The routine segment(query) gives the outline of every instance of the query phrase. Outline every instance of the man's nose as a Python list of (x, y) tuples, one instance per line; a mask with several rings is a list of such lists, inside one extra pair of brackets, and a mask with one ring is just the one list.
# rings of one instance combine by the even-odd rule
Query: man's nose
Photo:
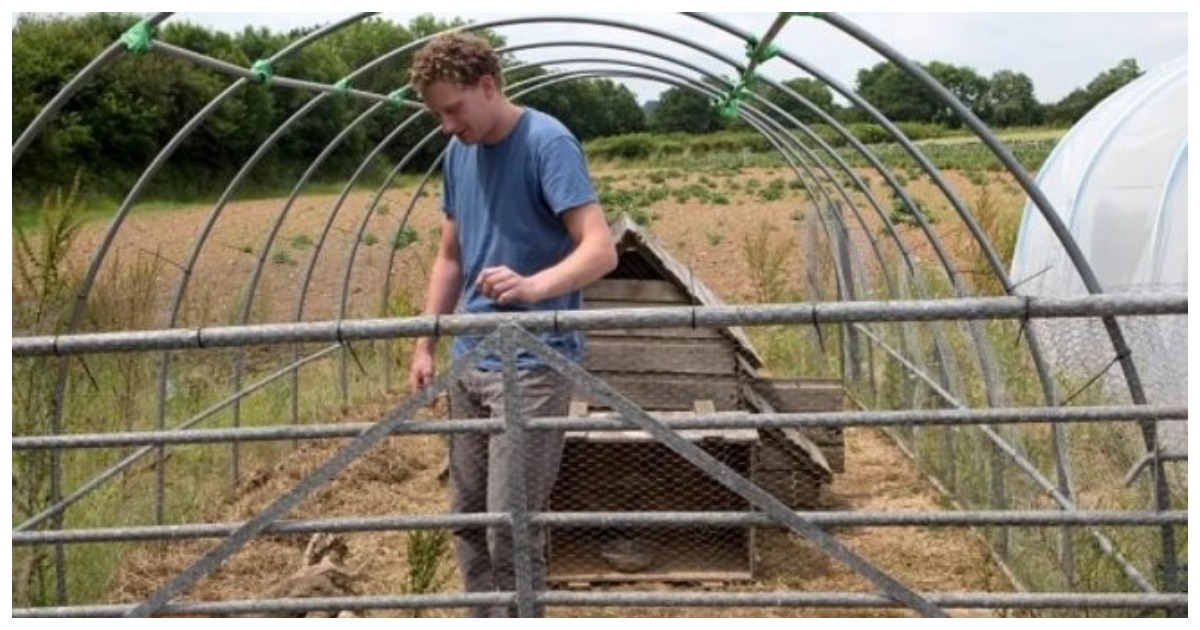
[(441, 132), (446, 135), (454, 135), (458, 130), (459, 125), (458, 125), (457, 121), (446, 118), (441, 119)]

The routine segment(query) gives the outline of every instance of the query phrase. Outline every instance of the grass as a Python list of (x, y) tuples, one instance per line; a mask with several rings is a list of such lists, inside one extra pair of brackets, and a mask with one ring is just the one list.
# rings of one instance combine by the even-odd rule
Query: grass
[[(415, 530), (408, 533), (406, 542), (408, 567), (404, 592), (415, 595), (434, 593), (439, 591), (449, 578), (444, 566), (450, 555), (450, 536), (447, 530)], [(414, 609), (414, 617), (420, 617), (423, 609)]]
[[(69, 360), (46, 357), (13, 360), (13, 436), (47, 435), (55, 406), (54, 395), (60, 367), (67, 370), (63, 433), (142, 431), (156, 428), (160, 355), (153, 353), (93, 354)], [(13, 327), (16, 334), (45, 334), (64, 330), (82, 274), (70, 254), (88, 213), (76, 187), (47, 196), (38, 215), (41, 223), (36, 230), (15, 229), (14, 242)], [(162, 514), (166, 523), (190, 522), (234, 492), (233, 467), (236, 456), (242, 469), (275, 459), (285, 445), (242, 445), (237, 453), (228, 445), (173, 446), (163, 449), (166, 484)], [(165, 278), (163, 259), (154, 252), (144, 252), (129, 260), (114, 260), (102, 270), (85, 303), (83, 331), (154, 329)], [(13, 526), (48, 508), (50, 470), (60, 469), (65, 493), (74, 490), (128, 454), (128, 449), (66, 450), (59, 459), (49, 451), (17, 451), (13, 452)], [(71, 507), (65, 512), (65, 528), (121, 527), (156, 523), (156, 458), (152, 452)], [(236, 354), (232, 349), (173, 353), (165, 397), (165, 427), (170, 427), (223, 399), (235, 390), (231, 367)], [(104, 601), (113, 569), (121, 562), (127, 546), (119, 544), (66, 545), (67, 586), (72, 602)], [(226, 408), (203, 421), (197, 428), (231, 426), (235, 412), (241, 426), (274, 425), (291, 416), (292, 380), (284, 378), (244, 398), (236, 408)], [(14, 606), (38, 606), (56, 603), (52, 547), (14, 547)], [(329, 393), (339, 387), (336, 362), (328, 359), (302, 368), (297, 404), (300, 421), (328, 421), (339, 397)], [(378, 366), (393, 360), (390, 347), (383, 353), (365, 343), (355, 351), (368, 370), (350, 373), (348, 399), (352, 405), (376, 399), (388, 385), (380, 383)], [(290, 348), (248, 351), (244, 386), (292, 360)], [(277, 249), (272, 258), (278, 264), (292, 264), (288, 249)], [(306, 247), (299, 236), (292, 248)]]

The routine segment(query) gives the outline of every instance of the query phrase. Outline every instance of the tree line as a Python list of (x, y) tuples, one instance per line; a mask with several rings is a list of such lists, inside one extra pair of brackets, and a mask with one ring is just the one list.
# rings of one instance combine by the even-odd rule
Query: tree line
[[(231, 84), (232, 78), (196, 63), (165, 54), (126, 54), (97, 74), (38, 137), (13, 168), (14, 204), (19, 208), (36, 202), (36, 197), (81, 177), (84, 189), (102, 195), (127, 191), (158, 153), (190, 119)], [(739, 127), (718, 113), (710, 98), (674, 86), (643, 106), (626, 86), (604, 78), (557, 81), (544, 68), (507, 57), (509, 83), (515, 94), (543, 80), (553, 85), (520, 96), (519, 101), (557, 116), (583, 140), (648, 131), (702, 133)], [(222, 187), (268, 136), (314, 96), (306, 91), (254, 84), (238, 91), (206, 119), (176, 151), (146, 194), (177, 199), (211, 194)], [(140, 18), (129, 14), (97, 13), (67, 17), (19, 16), (12, 30), (12, 99), (14, 140), (69, 80)], [(1003, 69), (986, 78), (968, 68), (934, 61), (923, 66), (987, 122), (998, 127), (1041, 124), (1070, 125), (1111, 92), (1141, 74), (1136, 61), (1129, 58), (1054, 104), (1038, 104), (1028, 75)], [(425, 15), (402, 25), (379, 17), (362, 21), (309, 45), (273, 68), (274, 74), (332, 85), (370, 61), (422, 37), (463, 23)], [(261, 161), (246, 183), (247, 189), (277, 190), (293, 183), (319, 153), (370, 106), (356, 98), (325, 98), (315, 111), (299, 120)], [(280, 50), (313, 28), (276, 32), (251, 26), (232, 34), (185, 22), (169, 21), (154, 36), (158, 40), (246, 68)], [(854, 88), (891, 120), (955, 126), (956, 120), (904, 72), (885, 62), (859, 72)], [(325, 158), (317, 181), (342, 182), (359, 167), (363, 157), (414, 110), (391, 106), (366, 118)], [(814, 80), (797, 77), (783, 84), (842, 122), (866, 122), (863, 112), (837, 104), (830, 89)], [(404, 53), (355, 80), (352, 87), (388, 95), (406, 84), (411, 55)], [(404, 129), (385, 150), (372, 175), (378, 177), (436, 127), (424, 115)], [(755, 91), (804, 124), (820, 119), (786, 92), (765, 85)], [(429, 166), (443, 147), (440, 139), (411, 157), (406, 170), (419, 171)], [(485, 31), (495, 45), (504, 46), (504, 38)]]

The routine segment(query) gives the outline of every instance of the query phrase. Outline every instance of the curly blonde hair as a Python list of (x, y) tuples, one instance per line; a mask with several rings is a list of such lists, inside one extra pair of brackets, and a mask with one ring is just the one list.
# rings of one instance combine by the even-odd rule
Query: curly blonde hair
[(410, 81), (413, 88), (418, 94), (423, 94), (426, 88), (436, 82), (443, 81), (460, 86), (473, 86), (484, 76), (494, 76), (498, 86), (503, 86), (499, 60), (489, 43), (482, 38), (469, 33), (455, 32), (437, 36), (429, 42), (415, 55), (410, 71)]

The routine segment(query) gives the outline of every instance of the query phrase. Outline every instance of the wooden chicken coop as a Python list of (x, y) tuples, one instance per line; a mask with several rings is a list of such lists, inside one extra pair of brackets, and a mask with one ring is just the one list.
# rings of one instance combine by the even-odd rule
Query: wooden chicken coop
[[(758, 373), (764, 364), (741, 328), (697, 329), (687, 328), (591, 331), (584, 367), (657, 418), (751, 412), (756, 413), (841, 410), (843, 391), (836, 380), (767, 379)], [(748, 504), (641, 430), (568, 432), (561, 471), (550, 501), (552, 511), (746, 511)], [(647, 528), (561, 527), (550, 530), (549, 579), (559, 584), (645, 581), (674, 582), (721, 582), (753, 579), (756, 555), (754, 527), (651, 527)], [(763, 429), (715, 429), (681, 430), (683, 436), (795, 509), (814, 508), (824, 486), (844, 467), (844, 446), (841, 430)], [(619, 254), (618, 268), (585, 290), (584, 308), (627, 308), (723, 304), (721, 300), (645, 231), (625, 218), (611, 226)], [(613, 415), (603, 402), (578, 394), (570, 409), (574, 417)]]

